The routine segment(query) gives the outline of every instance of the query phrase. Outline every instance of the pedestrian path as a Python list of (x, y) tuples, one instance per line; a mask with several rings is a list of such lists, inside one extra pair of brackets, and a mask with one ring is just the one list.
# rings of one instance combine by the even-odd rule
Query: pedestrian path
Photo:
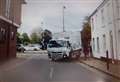
[(101, 71), (108, 74), (118, 78), (120, 79), (120, 64), (114, 64), (110, 63), (109, 66), (109, 70), (107, 70), (107, 63), (103, 61), (93, 58), (88, 58), (90, 59), (85, 60), (82, 58), (80, 58), (80, 62), (81, 62), (89, 66)]

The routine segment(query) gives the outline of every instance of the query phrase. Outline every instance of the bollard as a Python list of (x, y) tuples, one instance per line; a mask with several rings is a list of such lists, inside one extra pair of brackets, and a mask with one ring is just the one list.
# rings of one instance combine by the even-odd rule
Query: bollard
[(110, 64), (109, 60), (109, 56), (108, 51), (106, 51), (106, 55), (107, 65), (107, 70), (109, 70), (109, 62)]

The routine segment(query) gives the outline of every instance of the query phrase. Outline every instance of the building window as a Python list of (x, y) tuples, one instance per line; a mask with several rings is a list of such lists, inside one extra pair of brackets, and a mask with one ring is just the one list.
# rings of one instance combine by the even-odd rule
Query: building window
[(105, 19), (104, 16), (104, 9), (102, 9), (101, 12), (101, 19), (103, 25)]
[(93, 49), (95, 52), (95, 39), (93, 37)]
[(111, 9), (110, 4), (109, 2), (107, 5), (107, 13), (108, 23), (111, 19), (110, 18), (111, 16), (110, 15), (111, 11), (110, 13)]
[(97, 37), (97, 52), (100, 52), (99, 40), (99, 37)]
[(96, 24), (97, 26), (97, 21), (98, 23), (97, 19), (98, 18), (97, 13), (95, 17), (97, 18), (95, 19)]
[(0, 43), (2, 40), (2, 32), (0, 28)]
[(5, 41), (6, 37), (6, 33), (5, 29), (1, 28), (0, 29), (0, 43), (3, 43)]
[(106, 37), (107, 36), (103, 35), (103, 48), (105, 52), (106, 50)]
[(5, 14), (9, 19), (10, 13), (11, 1), (12, 0), (6, 0), (6, 7)]
[(92, 18), (92, 28), (94, 31), (94, 18)]
[(11, 35), (11, 40), (14, 40), (15, 34), (12, 30)]

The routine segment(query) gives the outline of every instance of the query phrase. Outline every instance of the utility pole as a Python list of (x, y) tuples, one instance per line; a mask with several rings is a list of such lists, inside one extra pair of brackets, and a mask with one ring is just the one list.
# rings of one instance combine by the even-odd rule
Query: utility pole
[(65, 32), (65, 24), (64, 21), (65, 23), (64, 16), (64, 11), (66, 8), (67, 7), (63, 6), (63, 32)]

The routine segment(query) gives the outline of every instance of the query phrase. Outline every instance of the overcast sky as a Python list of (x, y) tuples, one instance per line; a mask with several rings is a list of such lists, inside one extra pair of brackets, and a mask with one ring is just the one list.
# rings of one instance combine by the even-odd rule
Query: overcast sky
[(27, 4), (25, 5), (23, 5), (22, 14), (22, 24), (20, 30), (19, 28), (19, 32), (26, 32), (30, 34), (32, 30), (36, 28), (40, 28), (47, 29), (53, 32), (61, 32), (62, 30), (62, 25), (63, 27), (62, 21), (63, 15), (62, 13), (63, 5), (66, 6), (66, 9), (64, 10), (65, 14), (65, 30), (68, 31), (80, 31), (82, 27), (83, 21), (85, 16), (89, 16), (96, 8), (101, 2), (103, 0), (27, 0)]

